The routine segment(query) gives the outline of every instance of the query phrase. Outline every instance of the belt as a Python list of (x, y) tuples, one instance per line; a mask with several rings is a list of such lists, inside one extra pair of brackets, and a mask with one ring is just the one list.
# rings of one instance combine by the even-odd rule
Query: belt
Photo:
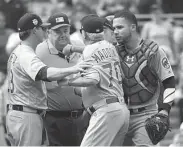
[[(104, 100), (104, 104), (102, 105), (109, 104), (119, 102), (119, 99), (117, 98), (109, 98), (111, 99), (106, 99)], [(97, 109), (101, 107), (101, 105), (97, 107), (95, 104), (94, 105), (88, 108), (87, 111), (91, 114), (93, 114)]]
[(143, 111), (146, 110), (146, 107), (140, 107), (142, 108), (133, 109), (129, 109), (130, 113), (131, 114), (138, 113)]
[(8, 104), (7, 106), (8, 110), (13, 110), (27, 112), (32, 113), (36, 113), (40, 115), (41, 114), (45, 111), (43, 110), (39, 110), (32, 108), (27, 107), (22, 105), (14, 105)]
[(64, 117), (77, 118), (83, 114), (83, 110), (85, 109), (77, 109), (79, 110), (65, 111), (48, 111), (45, 113), (53, 116), (56, 117)]

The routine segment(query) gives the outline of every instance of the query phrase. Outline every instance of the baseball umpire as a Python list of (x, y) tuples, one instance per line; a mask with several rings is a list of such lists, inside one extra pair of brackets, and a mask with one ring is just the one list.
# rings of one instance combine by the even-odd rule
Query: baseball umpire
[[(88, 120), (83, 114), (84, 109), (82, 105), (82, 101), (81, 97), (76, 96), (74, 93), (73, 87), (69, 87), (53, 86), (53, 82), (46, 82), (47, 93), (48, 97), (48, 109), (45, 116), (44, 122), (47, 130), (49, 142), (49, 146), (76, 146), (80, 145), (82, 139), (88, 125)], [(47, 23), (48, 31), (48, 38), (36, 47), (36, 53), (37, 55), (46, 65), (60, 68), (64, 68), (74, 66), (77, 62), (81, 55), (77, 53), (73, 53), (69, 56), (65, 56), (62, 52), (63, 47), (69, 43), (78, 45), (83, 44), (78, 41), (70, 40), (70, 27), (69, 20), (66, 14), (58, 12), (54, 14), (49, 17)]]

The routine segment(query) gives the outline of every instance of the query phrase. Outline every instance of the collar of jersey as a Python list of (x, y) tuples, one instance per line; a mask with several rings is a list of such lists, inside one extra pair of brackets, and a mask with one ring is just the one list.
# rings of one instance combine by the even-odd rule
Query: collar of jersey
[(50, 54), (55, 54), (56, 56), (59, 52), (58, 51), (53, 45), (50, 41), (51, 40), (47, 39), (46, 42), (48, 46), (48, 48), (50, 52)]

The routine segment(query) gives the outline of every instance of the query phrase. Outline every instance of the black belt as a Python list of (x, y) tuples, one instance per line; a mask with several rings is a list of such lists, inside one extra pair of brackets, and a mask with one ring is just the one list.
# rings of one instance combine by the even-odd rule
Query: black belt
[(83, 114), (83, 110), (85, 109), (77, 109), (79, 110), (65, 111), (48, 111), (45, 113), (53, 116), (56, 117), (64, 117), (77, 118)]
[(130, 113), (131, 114), (141, 112), (147, 109), (144, 107), (140, 107), (142, 108), (133, 109), (129, 109)]
[[(117, 98), (109, 98), (111, 99), (106, 99), (106, 104), (111, 104), (112, 103), (119, 102), (119, 99)], [(93, 113), (97, 110), (92, 106), (88, 108), (91, 112), (92, 113)]]
[[(11, 107), (12, 110), (20, 111), (24, 111), (24, 107), (26, 106), (20, 105), (11, 105)], [(36, 113), (39, 114), (43, 113), (43, 110), (35, 110)], [(9, 111), (9, 107), (10, 105), (8, 104), (7, 103), (7, 108)], [(35, 108), (31, 108), (29, 109), (33, 109)]]

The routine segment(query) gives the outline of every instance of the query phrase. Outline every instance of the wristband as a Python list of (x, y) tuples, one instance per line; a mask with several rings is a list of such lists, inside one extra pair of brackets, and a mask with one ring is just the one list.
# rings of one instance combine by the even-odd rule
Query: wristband
[(171, 107), (168, 103), (164, 103), (160, 104), (160, 105), (158, 109), (158, 111), (165, 110), (169, 113), (167, 114), (169, 114)]

